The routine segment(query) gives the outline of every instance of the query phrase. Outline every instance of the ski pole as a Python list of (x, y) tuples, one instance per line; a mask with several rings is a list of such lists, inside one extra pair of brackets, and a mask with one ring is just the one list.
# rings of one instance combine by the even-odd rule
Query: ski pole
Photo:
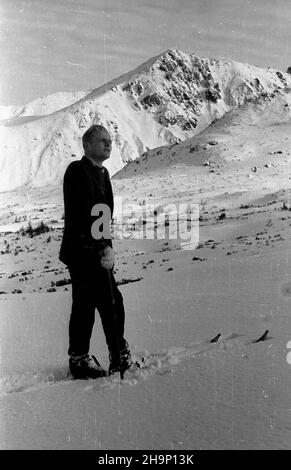
[(111, 273), (109, 269), (107, 271), (110, 291), (110, 295), (112, 304), (113, 318), (114, 323), (115, 335), (118, 356), (119, 362), (120, 377), (123, 381), (124, 377), (124, 373), (122, 369), (119, 339), (118, 334), (117, 321), (115, 305), (115, 298), (113, 292), (113, 288), (112, 284)]

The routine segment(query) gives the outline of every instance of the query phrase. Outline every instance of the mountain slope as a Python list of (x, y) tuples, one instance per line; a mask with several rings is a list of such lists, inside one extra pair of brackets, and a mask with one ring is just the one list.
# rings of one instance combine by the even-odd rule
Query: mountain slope
[(82, 91), (78, 92), (59, 92), (40, 98), (38, 98), (23, 106), (4, 106), (0, 105), (0, 124), (7, 126), (21, 123), (22, 122), (21, 118), (25, 117), (29, 118), (43, 116), (51, 114), (72, 104), (79, 100), (89, 93), (89, 91)]
[[(115, 174), (128, 162), (137, 158), (149, 149), (180, 142), (193, 136), (200, 132), (231, 109), (262, 99), (270, 99), (287, 87), (290, 76), (271, 69), (260, 69), (256, 67), (227, 60), (220, 61), (202, 58), (176, 50), (170, 50), (151, 59), (134, 70), (86, 94), (82, 92), (68, 95), (56, 94), (51, 99), (35, 101), (20, 111), (1, 108), (1, 117), (6, 116), (0, 127), (1, 148), (0, 159), (0, 191), (8, 191), (25, 185), (29, 187), (40, 187), (48, 185), (57, 185), (61, 182), (65, 169), (72, 159), (79, 159), (82, 154), (81, 137), (87, 127), (94, 123), (101, 123), (109, 129), (113, 140), (113, 151), (107, 166), (111, 174)], [(58, 109), (63, 103), (67, 107)]]
[[(291, 152), (291, 140), (290, 136), (291, 118), (291, 93), (288, 89), (277, 94), (273, 97), (262, 97), (255, 102), (251, 102), (230, 111), (218, 120), (213, 121), (213, 123), (197, 135), (179, 143), (161, 147), (147, 151), (141, 158), (130, 163), (114, 175), (114, 179), (120, 179), (133, 177), (155, 175), (164, 175), (169, 172), (174, 175), (176, 169), (192, 166), (197, 167), (206, 166), (209, 172), (222, 171), (222, 167), (235, 171), (248, 171), (257, 164), (256, 169), (273, 161), (278, 164), (280, 159), (289, 165)], [(289, 172), (285, 172), (287, 177)]]

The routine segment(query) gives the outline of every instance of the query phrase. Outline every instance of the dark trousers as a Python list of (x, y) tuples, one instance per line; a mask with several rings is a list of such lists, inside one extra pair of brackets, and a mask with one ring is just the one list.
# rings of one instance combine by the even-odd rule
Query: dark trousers
[[(86, 267), (81, 265), (68, 266), (72, 283), (72, 307), (69, 328), (69, 347), (68, 354), (71, 356), (80, 356), (89, 353), (91, 336), (95, 319), (95, 308), (97, 308), (100, 315), (108, 349), (114, 353), (117, 351), (117, 338), (121, 349), (125, 346), (124, 333), (125, 314), (122, 294), (118, 288), (113, 274), (113, 270), (107, 270), (101, 267), (91, 267), (87, 263)], [(110, 275), (113, 295), (115, 302), (115, 307), (113, 307), (109, 277)]]

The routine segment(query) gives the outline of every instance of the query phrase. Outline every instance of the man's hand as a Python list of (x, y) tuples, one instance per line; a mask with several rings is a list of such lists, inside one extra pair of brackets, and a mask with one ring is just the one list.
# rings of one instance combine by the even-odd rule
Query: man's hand
[(110, 246), (106, 246), (102, 251), (100, 257), (100, 263), (103, 268), (108, 270), (113, 268), (115, 260), (114, 251)]

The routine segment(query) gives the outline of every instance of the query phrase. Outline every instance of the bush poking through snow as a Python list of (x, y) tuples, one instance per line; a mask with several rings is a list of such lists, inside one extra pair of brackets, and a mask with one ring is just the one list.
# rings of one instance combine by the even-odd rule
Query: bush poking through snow
[(51, 281), (51, 287), (60, 287), (66, 285), (71, 284), (71, 279), (63, 278), (65, 279), (61, 279), (57, 281)]
[(223, 212), (219, 215), (218, 220), (221, 220), (226, 218), (226, 216), (225, 212)]
[(33, 228), (30, 221), (29, 220), (28, 226), (25, 228), (21, 228), (18, 232), (19, 234), (23, 236), (27, 236), (27, 235), (31, 238), (32, 238), (46, 232), (50, 231), (50, 227), (49, 227), (42, 221), (35, 227)]
[(291, 205), (287, 203), (285, 202), (287, 201), (284, 201), (281, 210), (286, 210), (291, 211)]

